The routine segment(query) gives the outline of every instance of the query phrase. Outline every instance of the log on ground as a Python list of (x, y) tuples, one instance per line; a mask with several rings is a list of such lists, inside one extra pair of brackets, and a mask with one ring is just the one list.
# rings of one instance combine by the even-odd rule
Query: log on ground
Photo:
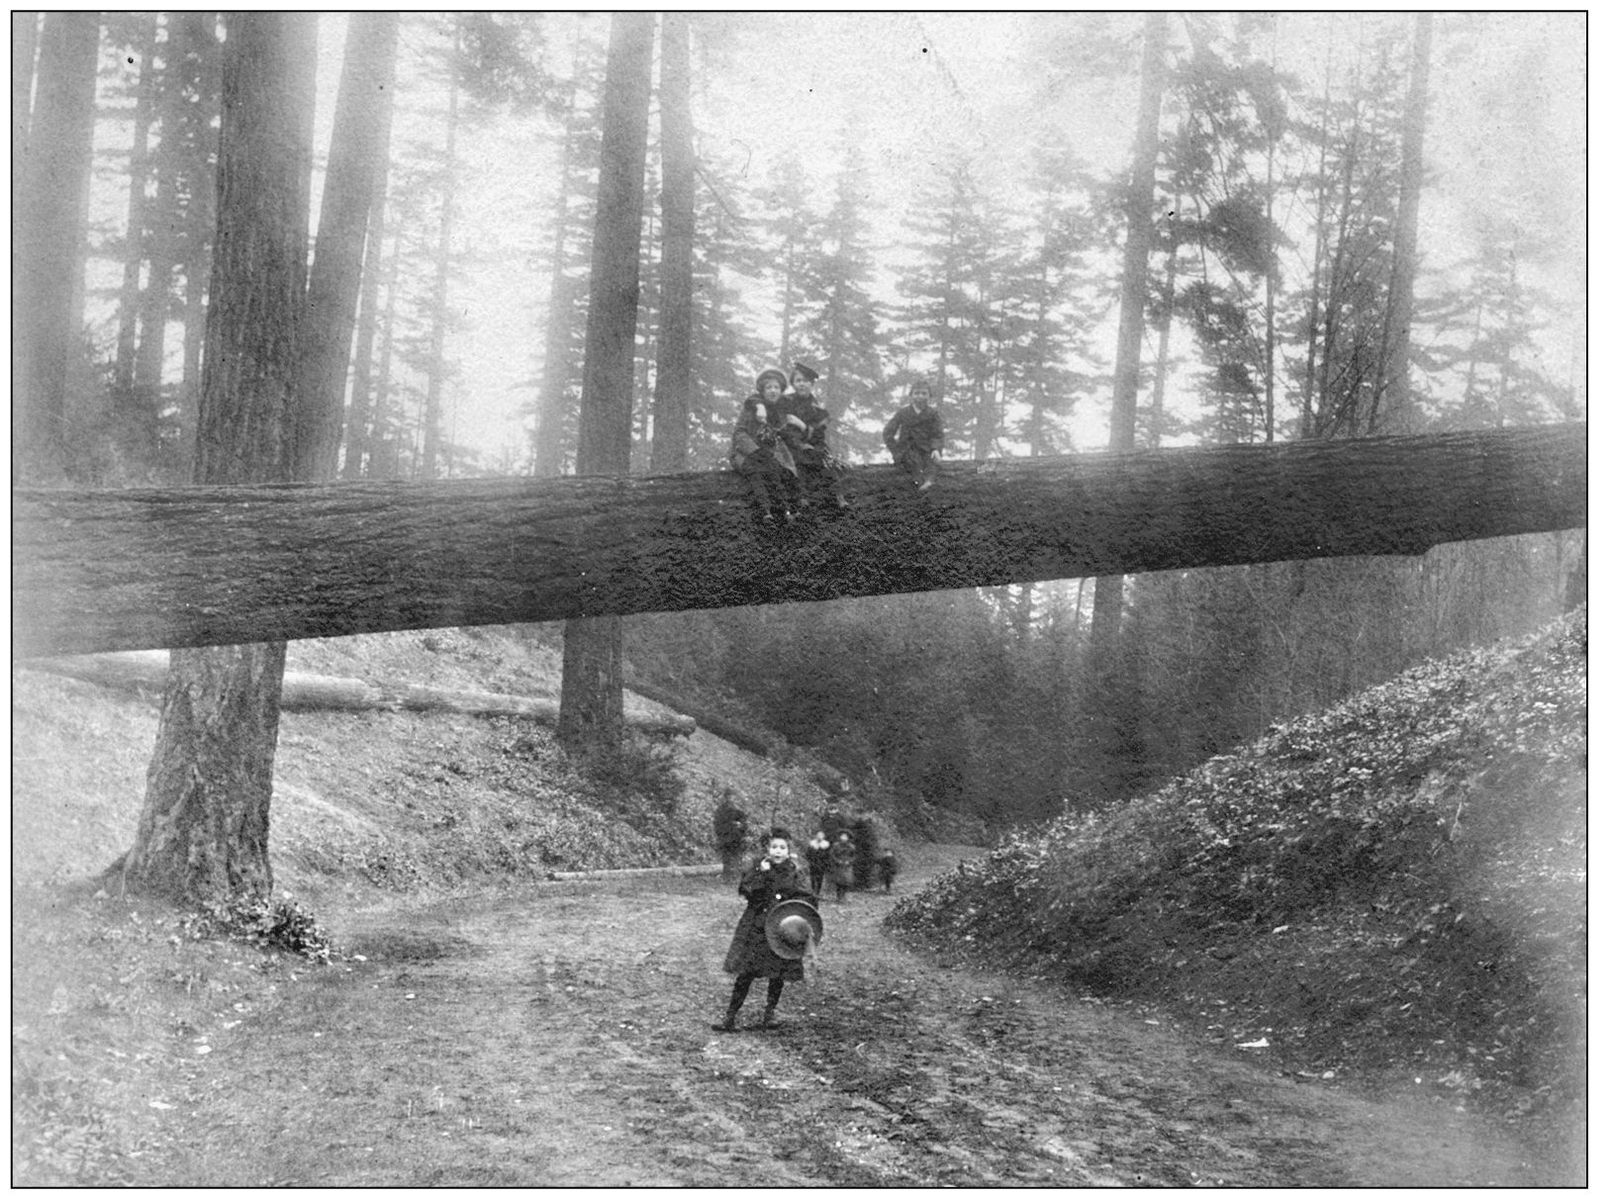
[[(557, 699), (478, 691), (455, 690), (411, 684), (399, 685), (376, 684), (359, 679), (288, 671), (283, 678), (280, 709), (288, 713), (346, 711), (404, 711), (528, 719), (549, 725), (557, 723), (559, 707)], [(142, 651), (44, 659), (22, 662), (20, 666), (117, 688), (161, 693), (168, 673), (167, 651)], [(691, 736), (696, 726), (694, 718), (679, 714), (627, 710), (626, 724), (634, 730), (657, 736)]]

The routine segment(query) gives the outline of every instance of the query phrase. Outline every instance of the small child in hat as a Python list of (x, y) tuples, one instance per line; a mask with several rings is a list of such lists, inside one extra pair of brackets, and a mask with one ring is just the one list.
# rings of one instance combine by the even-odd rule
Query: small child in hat
[(762, 1026), (765, 1030), (777, 1027), (776, 1010), (786, 981), (805, 980), (804, 966), (799, 958), (787, 959), (775, 953), (768, 940), (766, 929), (767, 915), (774, 906), (786, 900), (802, 899), (816, 904), (791, 853), (791, 837), (785, 829), (776, 826), (770, 830), (765, 855), (748, 869), (737, 887), (747, 906), (737, 925), (724, 964), (724, 972), (736, 976), (724, 1020), (711, 1028), (724, 1032), (736, 1031), (737, 1016), (755, 979), (764, 977), (769, 982)]

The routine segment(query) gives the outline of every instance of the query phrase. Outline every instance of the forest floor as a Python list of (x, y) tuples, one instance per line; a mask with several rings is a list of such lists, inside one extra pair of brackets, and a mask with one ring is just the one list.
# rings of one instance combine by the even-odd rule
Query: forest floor
[[(1442, 1093), (1288, 1074), (1234, 1046), (1205, 1045), (1182, 1027), (1048, 984), (971, 968), (895, 941), (880, 927), (893, 898), (868, 892), (825, 907), (826, 937), (811, 981), (787, 989), (781, 1030), (757, 1030), (763, 988), (754, 989), (736, 1035), (714, 1031), (730, 986), (720, 967), (741, 902), (716, 878), (642, 878), (538, 883), (465, 900), (384, 898), (320, 911), (338, 949), (330, 965), (183, 934), (172, 914), (91, 894), (84, 885), (25, 891), (14, 910), (14, 1183), (158, 1186), (1401, 1186), (1540, 1185), (1556, 1181), (1505, 1127)], [(916, 848), (897, 888), (915, 889), (975, 849)]]
[[(271, 844), (277, 887), (315, 915), (335, 944), (331, 963), (205, 936), (169, 908), (97, 895), (97, 876), (133, 839), (157, 717), (149, 699), (20, 669), (12, 677), (12, 1183), (19, 1185), (220, 1185), (1419, 1186), (1583, 1184), (1583, 1120), (1518, 1112), (1538, 1092), (1446, 1084), (1431, 1049), (1399, 1051), (1391, 1068), (1352, 1048), (1318, 1066), (1283, 1049), (1282, 1023), (1212, 966), (1192, 1008), (1145, 984), (1108, 998), (958, 949), (955, 938), (889, 934), (892, 897), (867, 893), (825, 908), (828, 935), (814, 980), (789, 989), (779, 1032), (714, 1033), (730, 985), (720, 965), (741, 906), (731, 887), (706, 878), (548, 880), (554, 870), (709, 862), (710, 809), (731, 788), (765, 822), (808, 827), (826, 799), (803, 752), (759, 758), (705, 731), (648, 752), (625, 784), (579, 774), (543, 727), (511, 720), (387, 712), (297, 715), (282, 721)], [(292, 667), (340, 675), (544, 695), (558, 684), (554, 646), (494, 630), (299, 641)], [(897, 895), (924, 901), (974, 848), (891, 839), (904, 862)], [(1223, 1028), (1194, 1020), (1211, 1003)], [(758, 989), (743, 1021), (760, 1019)]]

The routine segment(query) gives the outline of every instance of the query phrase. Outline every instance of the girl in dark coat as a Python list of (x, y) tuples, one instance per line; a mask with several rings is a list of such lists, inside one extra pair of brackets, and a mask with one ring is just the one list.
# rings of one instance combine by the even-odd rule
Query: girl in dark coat
[(730, 464), (750, 488), (753, 507), (764, 525), (774, 525), (780, 516), (787, 522), (794, 519), (797, 499), (797, 467), (787, 441), (780, 436), (783, 417), (781, 402), (787, 380), (781, 371), (770, 368), (757, 377), (755, 393), (745, 400), (731, 439)]
[(738, 923), (724, 963), (724, 971), (736, 977), (725, 1018), (712, 1028), (727, 1033), (737, 1029), (736, 1020), (754, 979), (764, 976), (769, 982), (762, 1026), (770, 1029), (776, 1025), (776, 1009), (786, 981), (799, 981), (806, 978), (801, 960), (785, 959), (774, 952), (768, 942), (765, 929), (767, 913), (779, 901), (795, 898), (813, 899), (794, 860), (790, 856), (790, 839), (787, 831), (774, 827), (769, 836), (766, 855), (746, 871), (737, 888), (748, 904)]

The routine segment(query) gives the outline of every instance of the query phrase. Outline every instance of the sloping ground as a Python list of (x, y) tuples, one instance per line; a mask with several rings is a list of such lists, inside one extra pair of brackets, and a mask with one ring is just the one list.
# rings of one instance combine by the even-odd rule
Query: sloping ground
[(887, 925), (970, 954), (1068, 981), (1107, 996), (1157, 1004), (1207, 1037), (1276, 1056), (1303, 1075), (1385, 1068), (1490, 1104), (1544, 1134), (1582, 1143), (1586, 1078), (1587, 862), (1586, 617), (1582, 609), (1531, 637), (1419, 667), (1327, 711), (1274, 727), (1263, 739), (1204, 765), (1144, 798), (1095, 815), (1065, 817), (999, 848), (899, 904)]
[[(773, 816), (797, 832), (813, 824), (827, 796), (804, 768), (757, 758), (703, 731), (669, 744), (638, 743), (603, 773), (584, 776), (565, 758), (549, 728), (522, 720), (385, 712), (282, 715), (271, 824), (271, 858), (278, 886), (315, 905), (336, 890), (351, 900), (393, 892), (425, 892), (534, 879), (557, 870), (712, 862), (711, 814), (723, 786), (732, 788), (758, 831)], [(118, 857), (134, 839), (157, 722), (155, 702), (74, 680), (16, 668), (12, 676), (14, 884), (87, 879)], [(340, 676), (557, 697), (560, 661), (555, 650), (503, 629), (468, 629), (298, 641), (289, 649), (288, 668)], [(655, 706), (629, 693), (628, 705)]]

